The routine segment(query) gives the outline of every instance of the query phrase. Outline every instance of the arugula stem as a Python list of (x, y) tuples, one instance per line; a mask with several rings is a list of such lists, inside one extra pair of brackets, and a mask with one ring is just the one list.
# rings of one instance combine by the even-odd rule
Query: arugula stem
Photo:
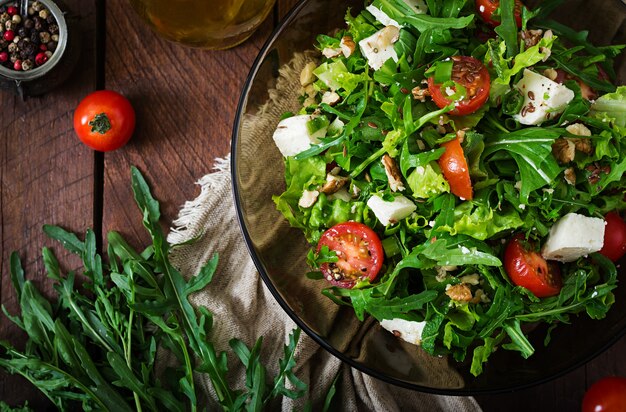
[(537, 319), (547, 316), (563, 313), (584, 305), (586, 303), (584, 302), (580, 302), (567, 306), (563, 306), (556, 309), (552, 309), (550, 310), (533, 313), (518, 315), (515, 316), (516, 319), (525, 320), (525, 321)]
[(355, 178), (360, 174), (373, 162), (384, 155), (386, 151), (386, 147), (382, 147), (376, 151), (354, 169), (350, 174), (350, 178)]
[(85, 317), (84, 313), (81, 309), (72, 298), (68, 293), (68, 298), (70, 305), (75, 313), (77, 314), (81, 321), (84, 325), (104, 348), (111, 352), (114, 352), (114, 349), (109, 346), (89, 323)]
[[(177, 339), (182, 351), (184, 358), (185, 363), (185, 367), (187, 371), (187, 375), (186, 378), (193, 393), (195, 394), (195, 391), (193, 375), (193, 368), (187, 347), (185, 342), (181, 335)], [(197, 408), (196, 401), (190, 398), (191, 406), (191, 411), (196, 412)]]
[[(130, 307), (129, 313), (128, 324), (125, 348), (125, 352), (126, 362), (129, 369), (132, 370), (131, 354), (132, 342), (132, 329), (134, 317), (135, 310)], [(142, 412), (142, 408), (141, 403), (139, 396), (137, 392), (133, 391), (133, 395), (135, 402), (137, 412)], [(135, 289), (131, 287), (131, 302), (135, 302)]]
[[(25, 360), (35, 360), (39, 370), (46, 369), (64, 376), (76, 387), (80, 389), (94, 401), (104, 410), (107, 410), (106, 405), (99, 399), (97, 395), (86, 386), (81, 383), (77, 378), (63, 370), (47, 362), (42, 361), (37, 358), (30, 358), (12, 349), (6, 351), (13, 356), (21, 358)], [(55, 405), (60, 406), (56, 403), (54, 398), (50, 395), (48, 391), (38, 385), (39, 381), (35, 380), (31, 376), (21, 369), (18, 369), (12, 366), (10, 361), (6, 361), (5, 359), (0, 359), (0, 366), (1, 366), (10, 371), (15, 371), (25, 378), (44, 393)]]

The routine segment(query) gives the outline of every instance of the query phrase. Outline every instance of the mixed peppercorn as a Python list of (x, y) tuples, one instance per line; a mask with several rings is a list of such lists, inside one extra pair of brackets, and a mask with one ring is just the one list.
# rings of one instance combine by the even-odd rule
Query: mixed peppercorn
[(20, 15), (17, 3), (8, 3), (0, 7), (0, 65), (16, 71), (27, 71), (43, 65), (50, 59), (57, 48), (59, 40), (59, 28), (57, 20), (47, 7), (39, 1), (34, 1), (29, 5), (27, 15), (25, 16)]

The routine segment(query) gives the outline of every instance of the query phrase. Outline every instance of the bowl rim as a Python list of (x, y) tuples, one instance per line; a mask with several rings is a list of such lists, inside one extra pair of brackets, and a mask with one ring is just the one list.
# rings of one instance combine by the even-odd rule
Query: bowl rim
[(294, 323), (323, 348), (342, 361), (352, 367), (384, 382), (408, 389), (437, 395), (462, 396), (494, 395), (519, 391), (543, 384), (563, 376), (584, 365), (606, 351), (626, 334), (626, 327), (608, 340), (596, 350), (589, 353), (570, 365), (557, 371), (527, 382), (513, 385), (490, 388), (441, 389), (419, 385), (389, 376), (360, 363), (331, 346), (326, 340), (312, 330), (294, 313), (273, 284), (261, 261), (255, 249), (249, 232), (245, 225), (238, 182), (236, 174), (237, 168), (237, 157), (235, 152), (239, 142), (244, 109), (247, 107), (248, 95), (261, 65), (264, 61), (276, 40), (307, 4), (316, 0), (300, 0), (276, 26), (258, 53), (244, 82), (236, 110), (231, 138), (230, 161), (231, 185), (238, 223), (246, 244), (249, 254), (265, 285), (277, 302)]

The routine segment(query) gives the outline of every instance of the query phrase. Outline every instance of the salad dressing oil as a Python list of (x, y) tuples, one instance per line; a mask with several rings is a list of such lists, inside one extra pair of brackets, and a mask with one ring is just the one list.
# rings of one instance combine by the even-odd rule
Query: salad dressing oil
[(130, 0), (132, 7), (153, 30), (166, 39), (194, 47), (213, 49), (222, 49), (235, 46), (247, 39), (266, 17), (274, 4), (275, 0)]

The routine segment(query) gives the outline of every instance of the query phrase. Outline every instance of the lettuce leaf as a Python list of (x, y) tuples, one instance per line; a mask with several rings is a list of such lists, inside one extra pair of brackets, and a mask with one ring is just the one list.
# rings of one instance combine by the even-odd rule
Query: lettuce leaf
[(626, 86), (619, 86), (615, 92), (606, 94), (597, 99), (591, 106), (591, 114), (599, 119), (603, 120), (607, 117), (613, 121), (615, 125), (621, 128), (626, 128)]

